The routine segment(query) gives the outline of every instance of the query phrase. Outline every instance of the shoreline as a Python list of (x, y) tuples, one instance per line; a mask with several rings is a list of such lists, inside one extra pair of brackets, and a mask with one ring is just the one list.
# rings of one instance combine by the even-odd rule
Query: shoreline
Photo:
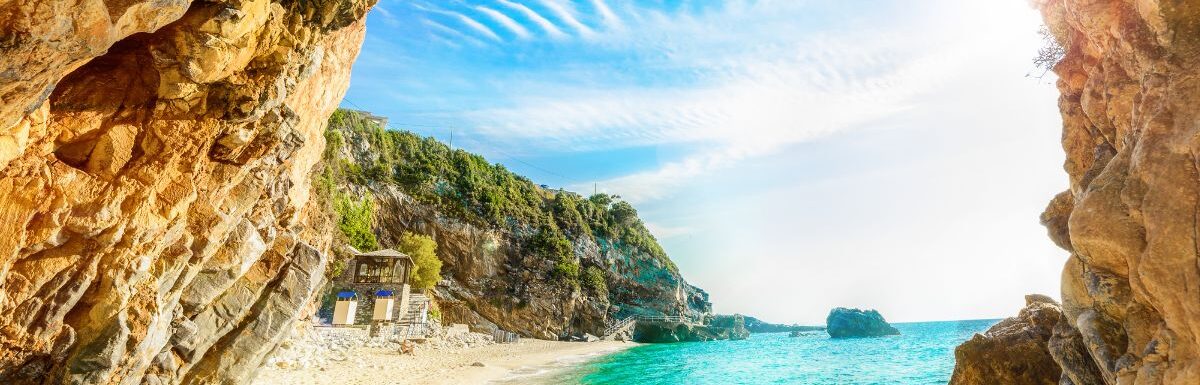
[(400, 355), (394, 350), (381, 347), (359, 347), (348, 352), (346, 360), (332, 362), (328, 364), (303, 368), (282, 368), (269, 366), (261, 368), (253, 384), (298, 384), (380, 385), (481, 384), (515, 380), (582, 363), (594, 358), (617, 352), (640, 345), (632, 342), (600, 341), (594, 342), (565, 342), (527, 339), (514, 343), (450, 349), (420, 350), (410, 355)]

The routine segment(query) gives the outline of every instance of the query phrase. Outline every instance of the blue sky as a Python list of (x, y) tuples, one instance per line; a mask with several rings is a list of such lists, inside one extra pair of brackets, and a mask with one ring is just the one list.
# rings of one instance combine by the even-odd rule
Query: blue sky
[(544, 184), (590, 194), (594, 186), (632, 201), (689, 280), (709, 291), (718, 312), (742, 312), (777, 322), (821, 323), (830, 306), (876, 307), (892, 320), (905, 321), (1002, 317), (1017, 312), (1026, 293), (1058, 294), (1057, 281), (1066, 254), (1050, 244), (1036, 218), (1051, 196), (1065, 188), (1053, 78), (1027, 78), (1038, 41), (1038, 16), (1021, 1), (766, 1), (468, 0), (412, 1), (382, 0), (368, 18), (368, 36), (356, 65), (344, 107), (365, 109), (390, 117), (394, 126), (447, 140), (452, 129), (456, 146), (476, 152)]

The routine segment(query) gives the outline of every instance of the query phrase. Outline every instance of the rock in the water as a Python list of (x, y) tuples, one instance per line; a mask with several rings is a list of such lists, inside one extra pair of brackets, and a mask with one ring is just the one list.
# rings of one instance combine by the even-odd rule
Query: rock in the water
[(743, 316), (744, 320), (745, 326), (751, 333), (775, 333), (790, 332), (794, 334), (798, 332), (809, 331), (824, 331), (826, 328), (819, 326), (805, 326), (794, 324), (790, 325), (769, 323), (750, 316)]
[(886, 322), (882, 316), (875, 310), (866, 310), (842, 308), (834, 308), (827, 317), (827, 331), (831, 338), (872, 337), (894, 335), (900, 335), (899, 331)]
[(1062, 316), (1060, 305), (1049, 298), (1039, 295), (1028, 295), (1026, 299), (1027, 306), (1021, 310), (1018, 316), (1006, 319), (989, 328), (985, 333), (976, 335), (956, 348), (955, 353), (956, 364), (949, 385), (1059, 385), (1061, 370), (1049, 353), (1047, 344)]

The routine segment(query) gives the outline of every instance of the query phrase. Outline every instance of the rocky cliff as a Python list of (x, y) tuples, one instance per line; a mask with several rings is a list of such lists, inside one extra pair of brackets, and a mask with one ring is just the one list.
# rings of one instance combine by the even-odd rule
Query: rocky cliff
[(311, 167), (321, 159), (323, 126), (347, 87), (350, 69), (364, 35), (363, 17), (375, 0), (156, 0), (0, 1), (0, 319), (0, 383), (187, 384), (244, 383), (293, 324), (304, 316), (324, 273), (331, 236), (309, 201)]
[[(1194, 107), (1200, 96), (1200, 3), (1189, 1), (1129, 0), (1103, 1), (1079, 0), (1040, 0), (1033, 3), (1041, 12), (1057, 46), (1043, 52), (1061, 53), (1053, 69), (1057, 75), (1063, 126), (1062, 140), (1071, 187), (1054, 198), (1041, 218), (1053, 242), (1072, 253), (1062, 273), (1062, 316), (1045, 345), (1050, 357), (1061, 369), (1060, 384), (1200, 384), (1200, 302), (1194, 293), (1200, 292), (1200, 177), (1197, 158), (1200, 111)], [(1008, 383), (994, 377), (990, 383)]]
[[(1059, 103), (1063, 120), (1062, 143), (1067, 156), (1065, 167), (1070, 179), (1070, 189), (1056, 196), (1042, 217), (1054, 242), (1072, 252), (1062, 274), (1063, 321), (1057, 325), (1047, 347), (1062, 370), (1062, 384), (1200, 384), (1200, 218), (1200, 108), (1200, 3), (1193, 1), (1153, 0), (1040, 0), (1034, 2), (1064, 54), (1053, 70), (1058, 75)], [(1071, 351), (1077, 343), (1086, 347), (1084, 352)], [(1089, 376), (1097, 368), (1100, 379)]]
[(687, 283), (641, 222), (632, 206), (602, 194), (586, 198), (567, 191), (547, 189), (473, 154), (406, 132), (384, 129), (378, 119), (361, 112), (339, 110), (331, 119), (328, 133), (329, 148), (317, 177), (335, 200), (367, 199), (373, 213), (370, 232), (377, 242), (366, 247), (392, 247), (405, 231), (431, 236), (438, 244), (437, 253), (443, 262), (443, 281), (432, 289), (445, 321), (466, 323), (481, 329), (497, 328), (543, 339), (586, 333), (600, 335), (608, 323), (632, 315), (669, 315), (703, 319), (712, 311), (706, 292)]

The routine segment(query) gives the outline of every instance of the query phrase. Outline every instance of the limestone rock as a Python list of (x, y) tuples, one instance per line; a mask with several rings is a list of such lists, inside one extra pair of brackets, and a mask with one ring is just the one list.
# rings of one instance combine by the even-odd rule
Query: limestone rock
[(866, 310), (842, 308), (832, 309), (827, 317), (826, 324), (827, 331), (831, 338), (875, 337), (893, 335), (900, 335), (899, 331), (886, 322), (882, 316), (875, 310)]
[(977, 334), (955, 349), (956, 366), (949, 385), (1057, 385), (1061, 376), (1061, 370), (1049, 353), (1047, 344), (1062, 316), (1060, 305), (1045, 296), (1029, 295), (1026, 299), (1026, 307), (1021, 310), (1018, 316), (1006, 319), (989, 328), (985, 333)]
[[(1200, 383), (1200, 263), (1200, 221), (1200, 177), (1197, 173), (1200, 124), (1200, 30), (1200, 5), (1193, 1), (1139, 0), (1038, 0), (1033, 2), (1066, 54), (1053, 69), (1058, 76), (1059, 104), (1063, 121), (1062, 141), (1071, 188), (1056, 198), (1042, 217), (1057, 244), (1072, 252), (1062, 274), (1063, 325), (1056, 328), (1049, 345), (1063, 370), (1063, 382), (1148, 385)], [(1093, 362), (1100, 382), (1090, 376)]]
[(94, 384), (245, 383), (294, 325), (301, 321), (324, 276), (331, 234), (309, 197), (309, 174), (324, 148), (322, 128), (343, 94), (364, 33), (363, 17), (374, 0), (231, 0), (194, 2), (183, 0), (0, 1), (0, 173), (0, 384), (83, 383)]

